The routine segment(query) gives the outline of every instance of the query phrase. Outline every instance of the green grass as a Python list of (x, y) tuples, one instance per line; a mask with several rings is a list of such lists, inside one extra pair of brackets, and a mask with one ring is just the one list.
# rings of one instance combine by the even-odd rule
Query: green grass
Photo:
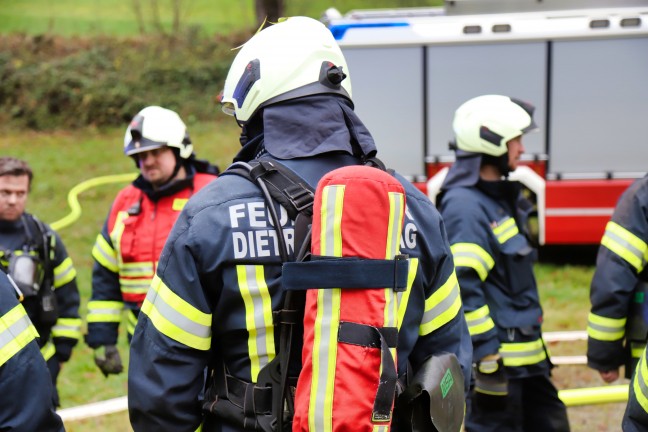
[[(132, 36), (140, 33), (132, 0), (0, 0), (0, 33), (23, 32), (29, 34), (38, 34), (51, 33), (68, 36), (77, 35), (102, 35)], [(208, 34), (224, 34), (238, 29), (256, 27), (254, 0), (182, 0), (180, 24), (184, 27), (197, 27), (202, 29)], [(336, 7), (343, 13), (352, 9), (385, 7), (439, 5), (443, 3), (438, 0), (295, 0), (286, 2), (286, 15), (303, 15), (318, 18), (328, 7)], [(159, 13), (159, 20), (166, 32), (170, 32), (172, 25), (171, 0), (157, 1), (141, 0), (144, 32), (155, 32), (152, 3), (158, 3)]]

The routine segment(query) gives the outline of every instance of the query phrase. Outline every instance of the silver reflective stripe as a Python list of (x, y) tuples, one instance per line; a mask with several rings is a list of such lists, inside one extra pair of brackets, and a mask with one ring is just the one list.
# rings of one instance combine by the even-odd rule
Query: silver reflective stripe
[(31, 322), (26, 314), (12, 324), (4, 329), (0, 334), (0, 352), (8, 344), (15, 339), (15, 337), (27, 329), (28, 329), (31, 324)]
[(642, 251), (623, 238), (618, 235), (613, 231), (608, 228), (605, 232), (605, 236), (609, 238), (625, 249), (628, 252), (635, 256), (641, 264), (639, 270), (643, 269), (646, 265), (646, 261)]
[[(247, 313), (251, 312), (253, 317), (254, 327), (250, 333), (255, 335), (253, 343), (255, 343), (259, 365), (259, 370), (269, 363), (269, 354), (274, 355), (274, 347), (270, 348), (267, 343), (269, 336), (265, 318), (265, 313), (262, 289), (263, 288), (267, 294), (268, 291), (266, 286), (263, 287), (259, 286), (259, 282), (256, 275), (256, 266), (244, 266), (246, 275), (247, 287), (250, 297), (252, 310)], [(251, 378), (256, 382), (256, 377)]]
[(173, 324), (183, 330), (200, 338), (211, 338), (211, 327), (199, 324), (189, 319), (177, 311), (173, 305), (169, 305), (164, 299), (156, 290), (151, 289), (147, 295), (146, 299), (156, 308), (160, 315)]
[(428, 323), (432, 322), (435, 318), (439, 316), (443, 313), (451, 308), (459, 296), (459, 288), (458, 283), (455, 283), (449, 295), (445, 297), (442, 301), (424, 313), (422, 323)]

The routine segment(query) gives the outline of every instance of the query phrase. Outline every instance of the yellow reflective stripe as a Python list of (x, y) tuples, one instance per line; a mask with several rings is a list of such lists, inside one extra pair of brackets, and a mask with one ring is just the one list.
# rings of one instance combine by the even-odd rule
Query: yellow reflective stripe
[(60, 265), (54, 268), (54, 287), (57, 288), (62, 286), (72, 281), (76, 276), (76, 271), (73, 265), (71, 258), (67, 257), (68, 258), (64, 259)]
[(52, 336), (56, 338), (57, 337), (64, 337), (73, 339), (77, 339), (77, 340), (81, 338), (81, 318), (59, 318), (56, 323), (52, 328)]
[(176, 341), (194, 349), (206, 351), (210, 349), (211, 341), (211, 333), (212, 315), (201, 311), (183, 299), (166, 286), (157, 275), (153, 279), (151, 287), (142, 306), (141, 312), (146, 314), (159, 332)]
[(398, 329), (400, 330), (401, 326), (403, 322), (412, 289), (413, 284), (416, 276), (419, 263), (419, 258), (409, 258), (409, 266), (407, 284), (407, 290), (403, 292), (398, 292)]
[[(314, 325), (313, 366), (309, 405), (308, 422), (310, 430), (321, 432), (332, 432), (332, 415), (337, 347), (341, 293), (341, 289), (319, 289), (317, 293), (317, 310)], [(331, 185), (322, 189), (320, 248), (320, 255), (342, 257), (342, 246), (341, 223), (344, 200), (345, 187), (341, 185)]]
[(94, 323), (109, 322), (118, 323), (121, 321), (121, 312), (124, 306), (122, 301), (106, 301), (96, 300), (88, 302), (88, 308), (87, 323)]
[(373, 427), (372, 432), (388, 432), (390, 431), (390, 427), (389, 426), (385, 426), (373, 425)]
[(469, 331), (470, 335), (473, 336), (485, 333), (495, 327), (494, 323), (490, 315), (489, 305), (485, 305), (475, 310), (469, 312), (465, 312), (465, 316)]
[(123, 276), (136, 278), (139, 277), (145, 277), (152, 278), (154, 275), (154, 264), (151, 262), (130, 262), (126, 263), (122, 262), (119, 267), (120, 275)]
[(648, 260), (648, 244), (644, 241), (617, 223), (610, 221), (606, 226), (605, 233), (600, 243), (622, 258), (635, 268), (638, 273), (644, 269)]
[(129, 309), (127, 313), (127, 331), (129, 335), (133, 336), (137, 322), (138, 318), (137, 317), (133, 311)]
[(482, 281), (486, 280), (489, 272), (494, 266), (495, 263), (493, 258), (479, 245), (472, 243), (456, 243), (451, 246), (455, 267), (466, 267), (474, 269), (477, 273)]
[(122, 236), (125, 228), (124, 220), (129, 217), (127, 211), (119, 211), (116, 216), (115, 223), (112, 230), (109, 234), (111, 240), (113, 245), (116, 258), (116, 262), (118, 263), (118, 269), (122, 266), (121, 241)]
[(632, 381), (633, 388), (637, 401), (646, 412), (648, 412), (648, 369), (646, 363), (646, 350), (641, 357), (639, 361), (637, 366), (635, 375)]
[[(404, 194), (395, 192), (388, 193), (390, 209), (389, 213), (388, 230), (386, 241), (385, 259), (394, 259), (395, 255), (400, 253), (399, 249), (403, 223), (404, 213)], [(398, 318), (398, 302), (399, 298), (396, 293), (391, 287), (384, 290), (385, 302), (383, 327), (394, 327), (398, 328), (399, 323)], [(395, 362), (396, 356), (396, 349), (392, 348), (390, 351)]]
[(531, 365), (536, 364), (546, 359), (546, 354), (542, 340), (540, 339), (531, 342), (509, 343), (501, 343), (500, 350), (500, 354), (503, 360), (503, 364), (506, 366), (513, 367)]
[(45, 345), (39, 349), (41, 353), (46, 362), (50, 359), (55, 355), (56, 351), (55, 345), (50, 341), (47, 341)]
[(246, 328), (248, 332), (248, 352), (250, 363), (251, 382), (257, 382), (259, 371), (275, 358), (276, 352), (274, 341), (274, 331), (271, 296), (264, 275), (264, 269), (262, 265), (238, 265), (236, 268), (240, 293), (243, 299), (246, 311), (245, 316)]
[(133, 279), (119, 278), (120, 288), (123, 294), (146, 294), (152, 282), (152, 276), (151, 278)]
[(453, 271), (444, 284), (425, 301), (425, 310), (419, 332), (420, 335), (426, 335), (438, 329), (449, 322), (456, 317), (460, 310), (462, 305), (457, 277), (455, 272)]
[(630, 347), (631, 357), (635, 359), (636, 359), (641, 357), (646, 347), (646, 342), (642, 343), (632, 342), (630, 343)]
[(113, 273), (117, 273), (119, 269), (118, 266), (117, 253), (107, 241), (100, 233), (96, 238), (95, 244), (92, 251), (92, 257), (101, 265)]
[(625, 318), (609, 318), (600, 316), (590, 313), (588, 317), (588, 323), (587, 332), (589, 337), (603, 341), (615, 341), (623, 339), (625, 335), (625, 327), (627, 319)]
[(18, 304), (4, 315), (0, 317), (0, 366), (3, 365), (29, 343), (37, 337), (38, 333), (29, 319), (23, 306)]
[(499, 222), (499, 225), (493, 228), (493, 231), (498, 240), (501, 245), (514, 236), (519, 233), (519, 231), (514, 218), (508, 217)]
[(187, 203), (188, 199), (179, 198), (175, 198), (172, 205), (172, 210), (177, 211), (181, 211)]

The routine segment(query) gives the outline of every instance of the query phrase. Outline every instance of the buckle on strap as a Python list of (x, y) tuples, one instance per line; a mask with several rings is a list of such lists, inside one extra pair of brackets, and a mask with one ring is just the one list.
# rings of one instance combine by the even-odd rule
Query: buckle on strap
[(314, 200), (314, 196), (313, 192), (309, 190), (300, 184), (292, 184), (283, 190), (284, 195), (288, 198), (298, 212), (300, 212), (305, 209), (312, 206)]

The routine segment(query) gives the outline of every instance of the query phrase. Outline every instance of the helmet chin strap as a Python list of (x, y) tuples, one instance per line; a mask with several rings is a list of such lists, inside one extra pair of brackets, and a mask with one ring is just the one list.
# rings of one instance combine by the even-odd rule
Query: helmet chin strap
[(508, 156), (508, 152), (500, 156), (495, 156), (484, 154), (482, 156), (482, 164), (492, 165), (498, 169), (500, 173), (503, 177), (508, 178), (510, 171)]

